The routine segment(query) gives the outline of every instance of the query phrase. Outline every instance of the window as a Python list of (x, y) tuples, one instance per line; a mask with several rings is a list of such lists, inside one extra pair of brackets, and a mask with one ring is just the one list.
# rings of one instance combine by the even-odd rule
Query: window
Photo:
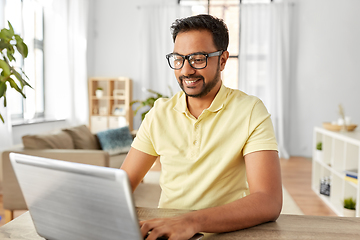
[(230, 55), (228, 61), (224, 70), (222, 73), (222, 79), (224, 84), (228, 87), (238, 89), (238, 81), (239, 47), (239, 39), (240, 1), (238, 0), (212, 0), (200, 1), (180, 0), (182, 5), (192, 6), (193, 15), (202, 14), (207, 13), (217, 17), (223, 19), (227, 26), (229, 30), (229, 45), (228, 50)]
[(20, 55), (16, 56), (15, 55), (17, 67), (21, 67), (29, 78), (29, 84), (34, 88), (25, 87), (24, 92), (26, 96), (24, 100), (21, 95), (13, 89), (9, 89), (7, 97), (8, 99), (8, 107), (12, 120), (17, 120), (22, 119), (29, 120), (36, 117), (44, 117), (44, 65), (43, 42), (43, 8), (40, 3), (34, 0), (7, 0), (5, 6), (5, 22), (10, 21), (13, 27), (15, 32), (21, 36), (28, 47), (28, 57), (23, 61)]
[(229, 45), (228, 50), (230, 55), (228, 61), (224, 70), (222, 73), (222, 78), (224, 85), (231, 88), (238, 89), (239, 70), (239, 59), (240, 37), (240, 4), (263, 3), (268, 3), (273, 1), (271, 0), (179, 0), (180, 4), (190, 6), (192, 6), (193, 15), (202, 14), (207, 13), (217, 17), (223, 19), (227, 26), (229, 30)]

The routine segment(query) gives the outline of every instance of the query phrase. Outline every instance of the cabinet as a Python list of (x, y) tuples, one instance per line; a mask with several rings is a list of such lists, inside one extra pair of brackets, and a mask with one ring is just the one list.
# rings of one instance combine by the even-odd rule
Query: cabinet
[(130, 104), (132, 100), (132, 83), (131, 79), (124, 77), (107, 78), (103, 77), (95, 77), (89, 79), (89, 120), (90, 130), (94, 133), (108, 129), (117, 128), (128, 125), (131, 132), (133, 125), (133, 116)]
[[(344, 179), (346, 175), (344, 171), (354, 169), (359, 169), (360, 163), (360, 131), (348, 132), (334, 132), (315, 126), (313, 136), (313, 150), (312, 173), (312, 190), (338, 215), (343, 217), (343, 202), (344, 198), (353, 197), (356, 201), (356, 216), (360, 217), (360, 203), (359, 205), (360, 195), (359, 191), (360, 187), (359, 182), (355, 183)], [(330, 183), (330, 192), (329, 197), (320, 193), (321, 180), (325, 178), (329, 179)], [(316, 154), (316, 146), (320, 141), (322, 144), (322, 154)]]

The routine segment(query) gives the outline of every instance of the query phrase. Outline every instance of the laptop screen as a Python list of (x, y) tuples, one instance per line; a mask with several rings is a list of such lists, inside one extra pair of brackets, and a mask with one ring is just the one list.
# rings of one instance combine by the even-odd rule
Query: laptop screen
[(131, 190), (127, 175), (123, 170), (89, 165), (62, 161), (26, 155), (11, 153), (10, 158), (36, 229), (39, 235), (47, 239), (74, 239), (78, 240), (101, 239), (143, 239), (141, 235)]

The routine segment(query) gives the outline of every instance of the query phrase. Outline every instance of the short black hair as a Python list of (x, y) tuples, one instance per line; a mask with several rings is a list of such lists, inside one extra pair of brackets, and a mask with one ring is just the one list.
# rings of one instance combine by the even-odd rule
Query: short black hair
[(226, 25), (223, 20), (213, 16), (206, 14), (201, 14), (194, 16), (188, 17), (175, 20), (171, 27), (171, 30), (174, 43), (176, 38), (179, 33), (194, 30), (207, 30), (211, 32), (213, 37), (213, 41), (218, 51), (219, 50), (227, 50), (229, 42), (229, 36), (228, 29)]

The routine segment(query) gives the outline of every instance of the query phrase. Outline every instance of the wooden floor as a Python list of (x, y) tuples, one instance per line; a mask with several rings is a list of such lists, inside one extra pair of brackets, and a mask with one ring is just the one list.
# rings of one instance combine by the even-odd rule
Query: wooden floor
[(305, 215), (328, 216), (337, 216), (311, 189), (311, 174), (312, 164), (311, 159), (300, 157), (291, 157), (289, 160), (281, 159), (280, 163), (282, 172), (282, 182), (284, 186), (288, 192)]
[[(332, 216), (336, 216), (336, 214), (312, 191), (311, 186), (311, 169), (312, 165), (311, 160), (306, 158), (300, 157), (291, 157), (289, 160), (281, 159), (280, 163), (282, 172), (282, 178), (283, 184), (296, 203), (305, 215)], [(4, 224), (4, 212), (2, 200), (2, 195), (0, 195), (0, 216), (3, 218), (0, 222), (0, 226)], [(159, 167), (155, 164), (152, 170), (159, 170)], [(22, 213), (15, 213), (15, 217), (16, 216)]]

